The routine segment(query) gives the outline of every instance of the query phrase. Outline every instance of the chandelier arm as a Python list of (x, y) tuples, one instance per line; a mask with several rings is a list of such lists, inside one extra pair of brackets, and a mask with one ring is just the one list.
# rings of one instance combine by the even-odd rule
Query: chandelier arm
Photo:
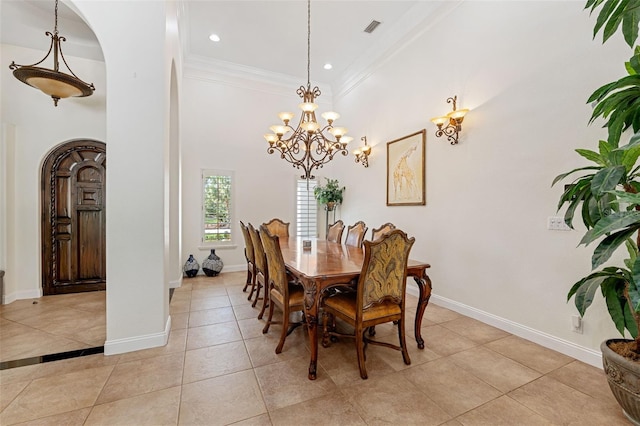
[(46, 60), (50, 54), (53, 48), (54, 38), (53, 39), (53, 34), (48, 31), (44, 34), (51, 37), (51, 41), (49, 49), (45, 56), (39, 61), (31, 65), (17, 64), (13, 60), (9, 68), (13, 70), (22, 67), (33, 67), (38, 65)]
[(62, 47), (61, 43), (62, 41), (66, 41), (66, 37), (60, 36), (58, 38), (58, 50), (60, 54), (60, 56), (68, 71), (78, 80), (92, 88), (92, 90), (95, 90), (93, 83), (88, 83), (79, 78), (71, 69), (66, 60), (62, 51)]

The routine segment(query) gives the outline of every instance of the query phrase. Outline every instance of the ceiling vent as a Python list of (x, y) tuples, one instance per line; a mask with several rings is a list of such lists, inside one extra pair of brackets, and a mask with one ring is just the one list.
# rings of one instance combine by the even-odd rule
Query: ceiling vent
[(373, 19), (370, 24), (364, 29), (364, 32), (369, 33), (371, 33), (382, 23)]

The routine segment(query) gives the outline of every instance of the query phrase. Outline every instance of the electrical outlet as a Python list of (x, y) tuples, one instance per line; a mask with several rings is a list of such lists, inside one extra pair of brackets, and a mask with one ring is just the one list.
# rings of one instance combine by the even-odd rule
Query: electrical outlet
[(560, 231), (571, 231), (571, 228), (564, 223), (564, 218), (560, 216), (549, 216), (547, 222), (547, 229), (549, 230)]
[(583, 334), (583, 321), (581, 317), (577, 315), (573, 315), (571, 318), (571, 326), (572, 331), (579, 334)]

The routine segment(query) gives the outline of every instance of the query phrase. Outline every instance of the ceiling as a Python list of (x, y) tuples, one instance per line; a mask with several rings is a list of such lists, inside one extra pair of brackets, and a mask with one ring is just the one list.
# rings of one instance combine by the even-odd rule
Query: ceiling
[[(180, 22), (186, 63), (193, 61), (213, 67), (222, 67), (306, 81), (307, 76), (307, 2), (303, 0), (280, 1), (268, 0), (258, 1), (186, 0), (182, 2)], [(316, 0), (311, 3), (311, 80), (335, 85), (350, 75), (356, 74), (394, 50), (415, 32), (426, 27), (425, 23), (440, 15), (445, 4), (460, 1), (414, 1)], [(0, 42), (40, 50), (43, 56), (50, 43), (44, 31), (53, 31), (54, 17), (54, 0), (1, 0), (0, 5)], [(65, 55), (103, 60), (102, 53), (95, 36), (80, 17), (60, 0), (58, 30), (68, 41), (62, 45)], [(10, 58), (25, 65), (41, 60), (42, 56), (31, 58)], [(363, 31), (372, 20), (382, 22), (372, 34)], [(219, 34), (221, 41), (214, 43), (208, 38), (211, 33)], [(326, 71), (323, 67), (325, 63), (332, 63), (333, 69)]]

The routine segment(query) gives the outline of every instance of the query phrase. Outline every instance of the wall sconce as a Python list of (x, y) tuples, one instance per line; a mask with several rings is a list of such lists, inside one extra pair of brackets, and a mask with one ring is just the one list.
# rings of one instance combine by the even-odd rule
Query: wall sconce
[[(437, 125), (438, 129), (436, 132), (436, 137), (440, 137), (446, 135), (449, 142), (453, 145), (458, 143), (459, 134), (462, 130), (461, 124), (462, 124), (465, 114), (470, 110), (464, 109), (457, 110), (456, 106), (457, 96), (447, 98), (447, 103), (453, 103), (453, 110), (445, 116), (432, 118), (431, 121)], [(447, 123), (445, 127), (442, 126)]]
[(359, 149), (354, 150), (353, 153), (355, 156), (355, 163), (362, 163), (365, 168), (367, 168), (369, 164), (368, 163), (368, 157), (371, 151), (371, 147), (367, 145), (367, 139), (365, 135), (360, 139), (364, 142), (364, 146)]

